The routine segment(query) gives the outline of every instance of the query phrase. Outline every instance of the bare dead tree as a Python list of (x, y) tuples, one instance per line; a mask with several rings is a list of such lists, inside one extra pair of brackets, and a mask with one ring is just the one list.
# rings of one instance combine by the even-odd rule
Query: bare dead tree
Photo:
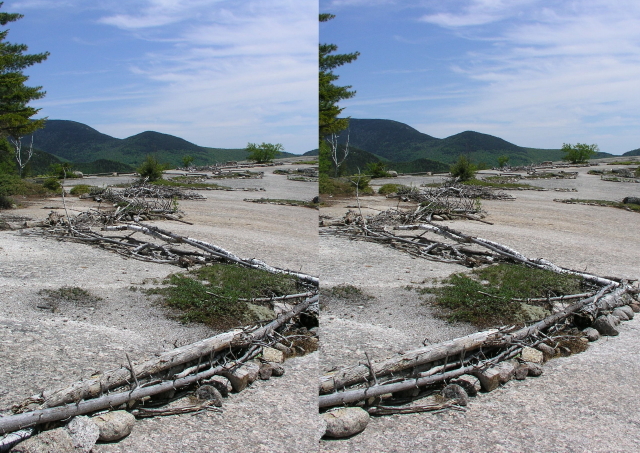
[(30, 160), (33, 154), (33, 136), (32, 134), (30, 147), (26, 151), (26, 159), (23, 154), (22, 149), (22, 144), (21, 137), (13, 138), (15, 137), (10, 137), (10, 140), (13, 145), (15, 149), (14, 154), (19, 167), (19, 175), (22, 176), (23, 170)]
[(339, 173), (339, 168), (344, 162), (348, 156), (349, 152), (349, 131), (347, 131), (347, 140), (344, 149), (342, 159), (338, 158), (339, 151), (338, 136), (334, 133), (329, 136), (328, 141), (331, 148), (331, 156), (333, 161), (335, 165), (335, 172), (334, 174), (336, 178)]

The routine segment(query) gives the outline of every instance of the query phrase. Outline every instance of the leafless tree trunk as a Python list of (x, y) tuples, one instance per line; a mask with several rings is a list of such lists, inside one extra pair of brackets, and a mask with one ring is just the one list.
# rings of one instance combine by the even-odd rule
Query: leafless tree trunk
[(19, 166), (19, 175), (22, 177), (23, 170), (30, 160), (33, 154), (33, 134), (31, 140), (31, 144), (26, 153), (26, 159), (22, 152), (22, 146), (21, 137), (14, 138), (10, 136), (10, 140), (13, 145), (16, 151), (14, 152), (16, 160)]
[(338, 158), (339, 150), (338, 138), (335, 133), (330, 135), (328, 141), (331, 147), (331, 156), (333, 161), (335, 165), (335, 177), (339, 176), (339, 167), (343, 164), (347, 157), (349, 153), (349, 131), (347, 137), (347, 141), (344, 148), (344, 153), (341, 160)]

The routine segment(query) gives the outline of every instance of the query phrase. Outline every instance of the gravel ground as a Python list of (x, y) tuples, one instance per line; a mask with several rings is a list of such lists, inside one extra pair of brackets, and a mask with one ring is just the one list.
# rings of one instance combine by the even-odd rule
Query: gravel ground
[[(467, 412), (404, 415), (374, 418), (365, 432), (347, 440), (321, 442), (321, 452), (371, 451), (405, 452), (412, 451), (508, 452), (517, 451), (638, 451), (637, 429), (639, 420), (633, 397), (640, 388), (636, 378), (640, 365), (637, 349), (640, 338), (640, 323), (637, 319), (623, 325), (620, 337), (601, 340), (584, 353), (547, 363), (543, 377), (508, 384), (499, 390), (473, 399)], [(406, 291), (405, 286), (426, 283), (464, 268), (417, 259), (378, 244), (354, 241), (331, 235), (323, 228), (320, 233), (320, 272), (324, 293), (340, 283), (354, 285), (376, 297), (354, 303), (330, 296), (324, 303), (321, 320), (321, 371), (365, 360), (364, 352), (375, 358), (387, 357), (404, 350), (419, 347), (425, 338), (431, 343), (454, 338), (474, 330), (471, 326), (449, 325), (434, 317), (432, 309), (418, 301), (415, 291)], [(546, 191), (510, 191), (517, 199), (513, 201), (481, 201), (491, 225), (469, 221), (442, 222), (448, 226), (468, 234), (493, 240), (512, 247), (531, 257), (543, 257), (560, 265), (597, 274), (640, 279), (640, 241), (637, 234), (638, 213), (612, 208), (556, 203), (553, 198), (577, 198), (619, 201), (626, 196), (640, 196), (640, 184), (604, 182), (580, 168), (577, 180), (537, 180), (530, 183), (550, 189)], [(369, 215), (397, 205), (399, 201), (374, 196), (362, 198), (363, 212)], [(321, 210), (322, 215), (339, 218), (355, 200), (337, 200)], [(417, 185), (440, 177), (401, 177), (376, 182), (381, 185), (386, 182)], [(579, 192), (557, 192), (555, 188), (575, 189)]]
[[(162, 279), (180, 268), (125, 259), (115, 254), (83, 244), (63, 242), (27, 234), (30, 230), (0, 231), (0, 382), (0, 414), (6, 413), (12, 404), (43, 390), (58, 388), (97, 371), (117, 367), (126, 362), (125, 352), (136, 362), (217, 333), (203, 326), (182, 324), (174, 320), (171, 313), (161, 308), (139, 291), (130, 290), (131, 286), (144, 286), (150, 279)], [(130, 436), (119, 443), (98, 445), (95, 452), (205, 452), (214, 451), (281, 452), (314, 450), (318, 443), (316, 378), (318, 353), (286, 361), (284, 377), (255, 383), (248, 391), (227, 398), (223, 413), (176, 416), (139, 421)], [(216, 244), (242, 257), (256, 257), (273, 265), (317, 275), (317, 211), (308, 208), (249, 203), (242, 199), (264, 197), (309, 200), (317, 194), (317, 183), (287, 181), (285, 176), (272, 174), (274, 167), (268, 167), (262, 180), (230, 180), (230, 184), (245, 188), (247, 182), (266, 189), (258, 192), (228, 191), (206, 191), (207, 201), (180, 201), (180, 208), (194, 225), (166, 221), (157, 223), (160, 227)], [(34, 202), (24, 209), (0, 212), (0, 216), (14, 226), (45, 218), (51, 210), (61, 211), (62, 201), (58, 198)], [(65, 303), (47, 309), (48, 300), (38, 292), (43, 289), (57, 289), (63, 286), (78, 286), (101, 298), (90, 303), (77, 304)], [(69, 197), (66, 204), (71, 211), (86, 209), (88, 202)], [(86, 179), (77, 183), (100, 184), (104, 182)]]

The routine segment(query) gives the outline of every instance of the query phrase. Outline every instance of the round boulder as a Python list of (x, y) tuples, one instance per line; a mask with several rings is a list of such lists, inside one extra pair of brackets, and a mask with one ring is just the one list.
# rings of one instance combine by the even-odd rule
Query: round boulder
[(468, 395), (462, 386), (455, 384), (450, 384), (442, 389), (441, 394), (444, 398), (451, 400), (455, 400), (459, 406), (467, 406), (469, 399)]
[(197, 389), (195, 393), (195, 397), (199, 400), (204, 401), (211, 401), (214, 406), (218, 407), (222, 407), (222, 395), (220, 391), (213, 385), (202, 385)]
[(618, 318), (612, 315), (601, 315), (594, 322), (593, 326), (601, 335), (606, 336), (615, 336), (619, 335), (619, 331), (615, 328)]
[(588, 327), (583, 330), (583, 332), (588, 340), (589, 341), (591, 342), (596, 341), (600, 338), (600, 336), (599, 332), (595, 329), (591, 327)]
[(369, 422), (370, 417), (367, 411), (357, 407), (345, 407), (323, 413), (321, 416), (326, 423), (326, 427), (325, 436), (333, 438), (345, 438), (361, 432), (365, 429)]
[(129, 435), (135, 423), (135, 418), (131, 413), (121, 410), (113, 411), (93, 417), (92, 419), (98, 427), (100, 432), (99, 441), (111, 442), (119, 440)]

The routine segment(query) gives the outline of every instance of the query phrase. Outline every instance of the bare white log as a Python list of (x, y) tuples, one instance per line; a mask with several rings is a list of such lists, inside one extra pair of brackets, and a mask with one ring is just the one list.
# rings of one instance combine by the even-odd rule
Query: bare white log
[(274, 274), (286, 274), (291, 275), (299, 279), (313, 284), (319, 286), (319, 278), (306, 274), (278, 268), (269, 265), (258, 259), (243, 259), (220, 247), (194, 238), (183, 237), (157, 227), (140, 224), (136, 225), (126, 224), (128, 225), (110, 226), (103, 227), (107, 231), (118, 231), (129, 230), (156, 237), (166, 242), (173, 243), (182, 243), (190, 245), (206, 252), (242, 266), (257, 269), (261, 269)]
[(502, 337), (498, 330), (494, 329), (475, 333), (460, 338), (406, 352), (400, 356), (374, 362), (370, 366), (363, 364), (341, 369), (321, 377), (319, 390), (321, 394), (326, 394), (348, 386), (367, 381), (373, 373), (377, 377), (388, 375), (441, 360), (447, 357), (455, 357), (464, 352), (480, 348), (490, 340), (497, 340)]

